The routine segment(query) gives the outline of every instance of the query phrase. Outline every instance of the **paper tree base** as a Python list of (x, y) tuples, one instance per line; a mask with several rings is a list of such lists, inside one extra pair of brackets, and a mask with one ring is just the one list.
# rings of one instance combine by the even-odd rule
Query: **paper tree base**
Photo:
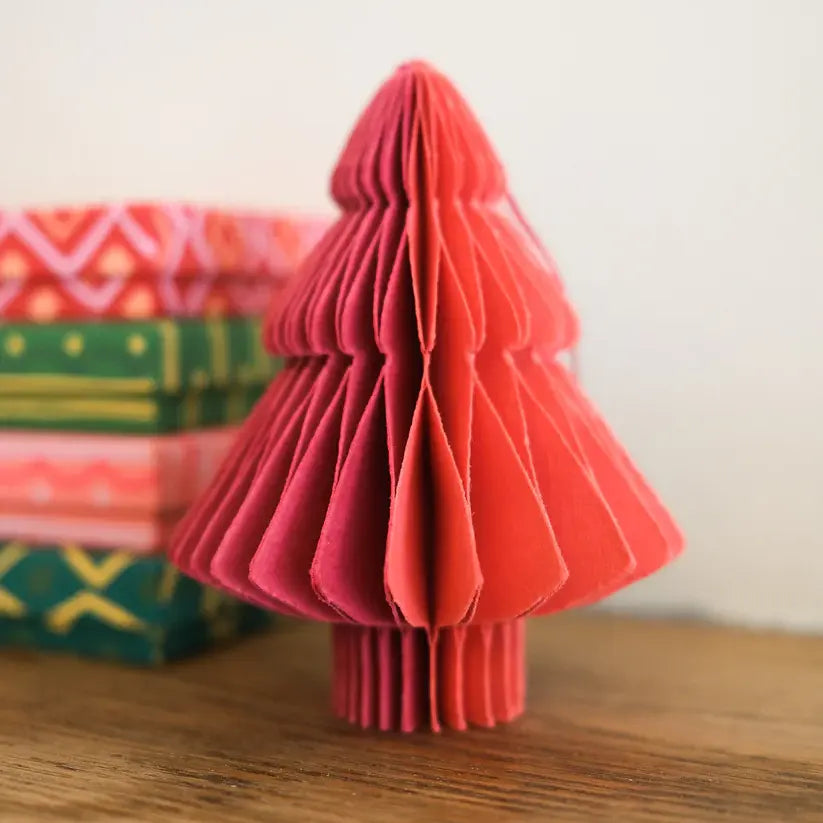
[(442, 629), (434, 637), (419, 629), (382, 627), (378, 628), (339, 624), (333, 625), (333, 709), (338, 716), (363, 727), (409, 732), (426, 727), (438, 732), (443, 727), (464, 730), (470, 725), (489, 727), (512, 720), (523, 713), (525, 701), (525, 620), (519, 619), (499, 624), (466, 625)]

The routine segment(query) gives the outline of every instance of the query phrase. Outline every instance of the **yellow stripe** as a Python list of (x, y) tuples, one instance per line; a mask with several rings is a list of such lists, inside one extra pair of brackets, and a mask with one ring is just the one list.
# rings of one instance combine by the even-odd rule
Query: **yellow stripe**
[(23, 617), (26, 613), (26, 607), (24, 603), (14, 595), (4, 588), (0, 587), (0, 615), (16, 618)]
[(224, 322), (219, 320), (207, 320), (206, 327), (210, 346), (212, 383), (223, 384), (227, 381), (228, 375), (229, 346), (227, 330)]
[(108, 420), (123, 420), (135, 422), (153, 422), (157, 419), (159, 411), (156, 401), (150, 400), (130, 400), (80, 399), (52, 401), (44, 399), (12, 398), (0, 398), (0, 416), (6, 419), (17, 420), (25, 419), (46, 420), (73, 420), (90, 417)]
[(175, 588), (179, 578), (179, 572), (177, 568), (168, 562), (163, 569), (158, 588), (158, 600), (161, 602), (170, 602), (174, 593)]
[(271, 376), (274, 370), (273, 358), (266, 348), (263, 339), (263, 325), (261, 321), (254, 324), (254, 330), (253, 349), (260, 379), (264, 381), (268, 380)]
[(242, 421), (245, 417), (247, 411), (246, 394), (243, 390), (231, 389), (226, 393), (226, 420), (230, 423)]
[(219, 591), (210, 587), (203, 587), (200, 609), (201, 615), (206, 618), (214, 617), (221, 609), (223, 605), (227, 602), (228, 598)]
[(256, 321), (247, 325), (250, 341), (250, 348), (253, 367), (257, 376), (264, 377), (267, 366), (265, 352), (262, 342), (262, 322)]
[(166, 391), (173, 392), (180, 390), (180, 358), (179, 329), (171, 320), (163, 320), (158, 325), (162, 339), (163, 384)]
[(97, 377), (84, 375), (26, 374), (15, 375), (0, 375), (0, 391), (22, 393), (33, 395), (53, 395), (59, 392), (67, 393), (76, 392), (96, 392), (108, 394), (152, 393), (157, 389), (155, 379), (146, 377), (122, 378)]
[(31, 552), (20, 543), (16, 542), (9, 542), (0, 549), (0, 579), (13, 567)]
[(207, 618), (210, 635), (214, 641), (223, 641), (234, 637), (238, 634), (239, 612), (238, 604), (235, 603), (227, 604), (221, 610)]
[(87, 552), (75, 546), (65, 546), (61, 552), (64, 560), (83, 583), (97, 589), (101, 589), (107, 586), (127, 568), (135, 563), (133, 556), (124, 552), (109, 552), (102, 555)]
[(202, 396), (200, 392), (190, 391), (184, 395), (182, 403), (182, 421), (184, 428), (190, 429), (196, 427), (199, 423), (200, 418), (201, 400)]
[[(0, 548), (0, 578), (31, 553), (21, 543), (11, 542)], [(6, 589), (0, 586), (0, 614), (15, 618), (23, 617), (27, 611), (25, 603)]]
[(67, 633), (78, 619), (87, 614), (92, 615), (109, 624), (123, 630), (137, 631), (143, 629), (145, 625), (143, 621), (127, 610), (93, 592), (85, 591), (76, 594), (52, 609), (45, 614), (45, 621), (52, 630), (59, 633)]

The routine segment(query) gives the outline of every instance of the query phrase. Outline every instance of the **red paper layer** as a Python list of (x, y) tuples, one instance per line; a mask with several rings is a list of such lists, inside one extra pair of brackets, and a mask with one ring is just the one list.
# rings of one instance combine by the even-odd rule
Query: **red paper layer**
[[(265, 335), (269, 349), (290, 359), (244, 428), (222, 473), (182, 524), (172, 556), (188, 573), (275, 609), (327, 621), (345, 621), (376, 627), (412, 626), (433, 637), (449, 626), (498, 624), (595, 601), (666, 563), (682, 549), (677, 527), (556, 355), (574, 344), (579, 328), (554, 266), (508, 196), (503, 169), (465, 102), (443, 76), (419, 63), (401, 68), (380, 90), (353, 131), (332, 178), (332, 193), (344, 210), (271, 311)], [(432, 726), (440, 724), (442, 683), (426, 681)]]

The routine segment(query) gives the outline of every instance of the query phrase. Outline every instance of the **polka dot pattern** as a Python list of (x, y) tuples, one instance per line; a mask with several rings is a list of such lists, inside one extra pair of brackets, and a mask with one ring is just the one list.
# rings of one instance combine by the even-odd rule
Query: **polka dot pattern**
[(148, 345), (146, 339), (142, 334), (134, 333), (127, 338), (127, 351), (133, 356), (138, 357), (145, 353)]
[(122, 306), (122, 312), (124, 316), (133, 319), (146, 318), (152, 316), (155, 311), (155, 297), (151, 290), (145, 286), (137, 286), (131, 290), (124, 300)]
[(136, 268), (136, 261), (133, 255), (123, 246), (119, 244), (112, 244), (106, 249), (102, 253), (98, 259), (96, 268), (99, 273), (107, 277), (128, 277), (132, 275)]
[(23, 255), (13, 249), (0, 257), (0, 279), (7, 280), (17, 280), (26, 277), (29, 272), (29, 265)]
[(46, 322), (54, 319), (57, 315), (61, 307), (61, 300), (56, 290), (50, 287), (42, 287), (34, 292), (31, 296), (28, 302), (28, 311), (31, 318), (38, 322)]
[(6, 336), (4, 340), (3, 346), (5, 353), (12, 357), (18, 357), (25, 352), (26, 345), (23, 336), (17, 333), (11, 333)]
[(76, 357), (83, 353), (84, 347), (84, 337), (78, 332), (71, 332), (66, 334), (63, 340), (62, 347), (64, 352), (71, 357)]

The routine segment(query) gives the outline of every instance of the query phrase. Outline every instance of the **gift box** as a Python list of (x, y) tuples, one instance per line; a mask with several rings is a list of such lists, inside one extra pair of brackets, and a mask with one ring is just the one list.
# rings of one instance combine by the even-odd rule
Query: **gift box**
[(0, 427), (93, 431), (164, 432), (242, 421), (277, 367), (262, 347), (259, 318), (234, 319), (160, 320), (141, 322), (26, 324), (5, 324), (0, 331)]
[(161, 557), (140, 558), (119, 550), (96, 552), (70, 545), (33, 548), (18, 542), (0, 543), (0, 645), (23, 645), (144, 664), (156, 664), (200, 651), (215, 644), (265, 626), (266, 617), (258, 610), (185, 577)]
[(0, 212), (0, 318), (42, 323), (63, 319), (144, 319), (154, 317), (247, 316), (263, 314), (274, 292), (324, 227), (322, 222), (285, 217), (216, 210), (187, 205), (150, 203)]
[(162, 320), (138, 322), (28, 324), (4, 323), (0, 331), (0, 392), (35, 396), (82, 395), (128, 396), (150, 394), (159, 390), (172, 395), (190, 388), (203, 389), (225, 388), (233, 384), (251, 384), (266, 381), (273, 374), (273, 361), (261, 343), (261, 319), (254, 318), (198, 320)]
[(0, 213), (0, 643), (27, 645), (145, 663), (159, 662), (206, 648), (218, 639), (235, 636), (263, 624), (261, 613), (178, 574), (161, 556), (184, 510), (212, 476), (234, 433), (228, 424), (243, 421), (279, 366), (261, 346), (261, 315), (324, 227), (323, 222), (165, 204), (128, 205)]
[(0, 511), (34, 515), (119, 513), (133, 515), (181, 512), (209, 482), (237, 431), (235, 426), (166, 435), (137, 437), (123, 435), (79, 434), (0, 430)]
[(138, 553), (161, 551), (186, 507), (211, 479), (236, 431), (230, 427), (160, 436), (101, 435), (19, 431), (0, 431), (0, 539), (15, 539), (43, 543), (66, 540), (101, 549), (114, 544)]
[(235, 386), (226, 391), (205, 391), (191, 390), (178, 395), (160, 394), (144, 398), (68, 397), (51, 398), (18, 396), (0, 397), (0, 427), (73, 431), (139, 433), (170, 432), (193, 429), (199, 426), (222, 426), (239, 422), (245, 418), (265, 389), (261, 386)]

